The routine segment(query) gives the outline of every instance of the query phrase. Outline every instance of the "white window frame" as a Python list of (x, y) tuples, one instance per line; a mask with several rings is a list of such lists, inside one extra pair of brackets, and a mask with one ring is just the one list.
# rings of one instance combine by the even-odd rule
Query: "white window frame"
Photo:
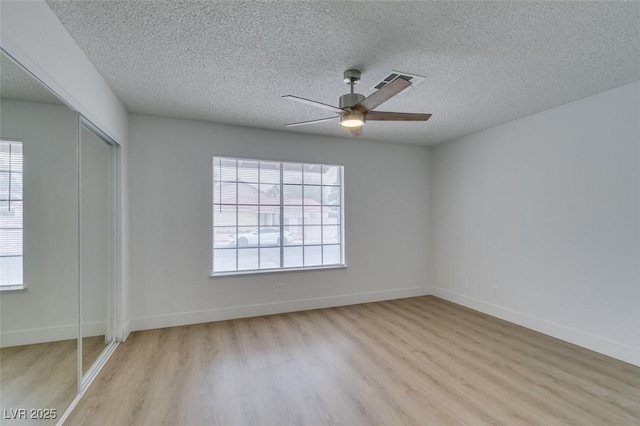
[[(211, 277), (294, 271), (301, 271), (342, 268), (346, 268), (344, 204), (344, 167), (340, 165), (309, 163), (281, 160), (271, 160), (215, 155), (212, 159), (212, 198), (211, 202), (212, 210), (211, 259)], [(308, 206), (305, 197), (301, 198), (299, 204), (286, 204), (285, 185), (300, 186), (300, 190), (304, 192), (304, 188), (312, 186), (319, 187), (321, 195), (323, 189), (340, 188), (339, 204), (324, 204), (322, 194), (319, 205)], [(279, 204), (273, 204), (273, 200), (267, 204), (261, 204), (261, 179), (260, 166), (263, 162), (272, 165), (279, 163), (279, 184), (273, 184), (279, 186)], [(242, 203), (238, 201), (239, 185), (249, 185), (238, 177), (239, 165), (242, 162), (258, 163), (258, 180), (252, 183), (257, 189), (258, 199), (256, 203)], [(295, 208), (300, 207), (302, 222), (295, 226), (302, 229), (302, 238), (300, 243), (286, 241), (285, 228), (291, 229), (292, 224), (284, 224), (286, 207)], [(308, 224), (308, 228), (315, 226), (320, 229), (320, 242), (306, 242), (304, 235), (306, 231), (304, 219), (306, 213), (304, 208), (312, 208), (320, 212), (320, 224)], [(336, 223), (324, 223), (325, 210), (339, 210), (337, 220), (337, 237), (339, 242), (325, 242), (323, 234), (325, 226), (330, 227), (336, 226)], [(277, 267), (271, 266), (261, 267), (260, 253), (266, 248), (279, 248), (280, 252), (279, 259), (281, 264)], [(231, 180), (221, 177), (216, 181), (216, 160), (220, 161), (235, 162), (236, 178)], [(239, 206), (244, 207), (251, 206), (258, 210), (257, 225), (241, 225), (238, 216)], [(257, 268), (240, 268), (240, 252), (247, 248), (257, 249), (258, 255)], [(260, 244), (260, 229), (274, 227), (280, 229), (280, 237), (277, 243), (266, 246)], [(216, 270), (216, 253), (235, 253), (235, 269)], [(240, 245), (240, 229), (244, 228), (256, 228), (259, 243), (244, 247)], [(221, 213), (225, 206), (236, 209), (236, 222), (230, 226), (226, 223), (222, 225), (216, 223), (216, 211)], [(290, 184), (285, 181), (284, 165), (301, 167), (302, 182), (298, 184)], [(236, 241), (227, 247), (216, 241), (216, 230), (222, 228), (232, 228), (235, 227), (235, 235), (231, 239)], [(262, 223), (261, 207), (278, 208), (279, 225)], [(285, 266), (285, 250), (301, 248), (302, 265)], [(235, 202), (225, 201), (220, 193), (216, 193), (216, 184), (222, 189), (222, 183), (236, 185)], [(319, 248), (321, 262), (306, 265), (305, 250), (311, 247)], [(339, 184), (322, 182), (325, 168), (333, 168), (337, 171)], [(304, 183), (305, 170), (316, 170), (320, 168), (320, 183)], [(339, 261), (325, 264), (325, 248), (334, 249), (339, 246)]]
[[(2, 173), (8, 173), (9, 175), (8, 186), (8, 199), (0, 198), (0, 201), (7, 202), (8, 211), (11, 211), (11, 202), (18, 202), (22, 203), (22, 216), (20, 219), (20, 228), (6, 228), (0, 225), (0, 229), (20, 229), (21, 244), (24, 246), (24, 146), (23, 141), (12, 139), (0, 139), (0, 144), (8, 144), (10, 148), (13, 145), (19, 145), (22, 153), (20, 165), (20, 172), (16, 172), (11, 169), (12, 162), (11, 157), (9, 167), (7, 170), (2, 169)], [(0, 283), (0, 291), (18, 291), (25, 290), (24, 277), (24, 247), (19, 255), (0, 255), (0, 259), (9, 257), (20, 258), (20, 264), (22, 279), (20, 283), (4, 284)], [(19, 198), (12, 197), (11, 192), (11, 179), (12, 175), (17, 173), (20, 173), (22, 180), (22, 196)]]

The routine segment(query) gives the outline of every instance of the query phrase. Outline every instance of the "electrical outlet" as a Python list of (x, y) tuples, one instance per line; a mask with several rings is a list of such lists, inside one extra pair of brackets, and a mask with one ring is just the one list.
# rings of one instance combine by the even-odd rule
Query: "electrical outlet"
[(499, 286), (495, 285), (491, 287), (491, 292), (494, 297), (500, 296), (499, 295)]
[(276, 285), (276, 289), (277, 293), (281, 294), (285, 292), (284, 291), (283, 283), (277, 283)]

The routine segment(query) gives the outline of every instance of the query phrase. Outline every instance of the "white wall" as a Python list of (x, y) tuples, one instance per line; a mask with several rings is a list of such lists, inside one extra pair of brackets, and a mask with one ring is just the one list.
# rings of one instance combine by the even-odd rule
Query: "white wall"
[(129, 297), (128, 228), (129, 224), (128, 209), (128, 172), (126, 168), (128, 152), (128, 113), (119, 100), (49, 7), (44, 0), (31, 0), (11, 1), (1, 0), (0, 5), (0, 46), (61, 97), (72, 107), (90, 120), (120, 145), (117, 155), (119, 168), (118, 180), (121, 191), (118, 201), (119, 259), (117, 302), (119, 322), (119, 337), (125, 336), (129, 317)]
[[(428, 148), (413, 146), (311, 136), (133, 114), (131, 118), (131, 209), (132, 329), (143, 329), (392, 298), (426, 294), (427, 289), (427, 198)], [(219, 155), (345, 165), (345, 197), (347, 268), (321, 271), (287, 272), (211, 278), (211, 179), (213, 155)], [(276, 283), (284, 283), (285, 294), (276, 294)]]
[(0, 294), (0, 321), (2, 328), (0, 335), (0, 346), (9, 346), (75, 338), (77, 334), (77, 282), (78, 236), (77, 156), (77, 114), (62, 105), (6, 100), (0, 102), (1, 123), (0, 134), (3, 138), (23, 141), (24, 171), (24, 210), (23, 223), (24, 283), (27, 288), (24, 292), (8, 292)]
[[(640, 81), (438, 146), (432, 149), (431, 174), (432, 284), (436, 295), (635, 364), (640, 366)], [(495, 285), (499, 287), (499, 296), (492, 296), (491, 289)]]

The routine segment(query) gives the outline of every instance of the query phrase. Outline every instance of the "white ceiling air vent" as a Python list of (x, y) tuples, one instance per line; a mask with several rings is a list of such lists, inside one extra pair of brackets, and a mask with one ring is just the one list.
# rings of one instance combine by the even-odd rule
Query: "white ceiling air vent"
[(426, 79), (426, 77), (421, 76), (405, 72), (398, 71), (392, 70), (380, 81), (375, 84), (370, 90), (378, 90), (385, 86), (391, 82), (399, 77), (409, 80), (413, 84), (409, 87), (414, 87), (416, 86)]

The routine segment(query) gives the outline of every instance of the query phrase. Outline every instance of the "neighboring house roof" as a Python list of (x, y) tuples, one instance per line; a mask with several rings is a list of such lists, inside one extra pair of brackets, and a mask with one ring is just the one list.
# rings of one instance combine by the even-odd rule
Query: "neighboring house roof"
[[(238, 182), (237, 185), (238, 199), (250, 200), (255, 199), (256, 201), (260, 200), (261, 204), (279, 204), (278, 199), (256, 188), (255, 184), (251, 184), (243, 182)], [(221, 202), (223, 204), (235, 204), (236, 200), (235, 191), (225, 190), (225, 186), (231, 188), (236, 186), (236, 182), (216, 182), (216, 185), (220, 186)], [(229, 196), (230, 192), (234, 196)]]
[[(261, 204), (266, 204), (279, 205), (279, 200), (276, 198), (260, 190), (253, 184), (242, 182), (238, 182), (237, 185), (238, 199), (252, 200), (255, 199), (257, 203), (259, 198)], [(230, 190), (236, 186), (236, 182), (217, 182), (214, 184), (220, 186), (221, 202), (223, 204), (236, 204), (235, 191)], [(321, 206), (321, 203), (313, 199), (307, 198), (287, 198), (288, 204), (299, 205), (303, 204), (309, 206)], [(225, 187), (229, 187), (229, 190), (225, 190)], [(234, 194), (231, 196), (226, 194)]]

